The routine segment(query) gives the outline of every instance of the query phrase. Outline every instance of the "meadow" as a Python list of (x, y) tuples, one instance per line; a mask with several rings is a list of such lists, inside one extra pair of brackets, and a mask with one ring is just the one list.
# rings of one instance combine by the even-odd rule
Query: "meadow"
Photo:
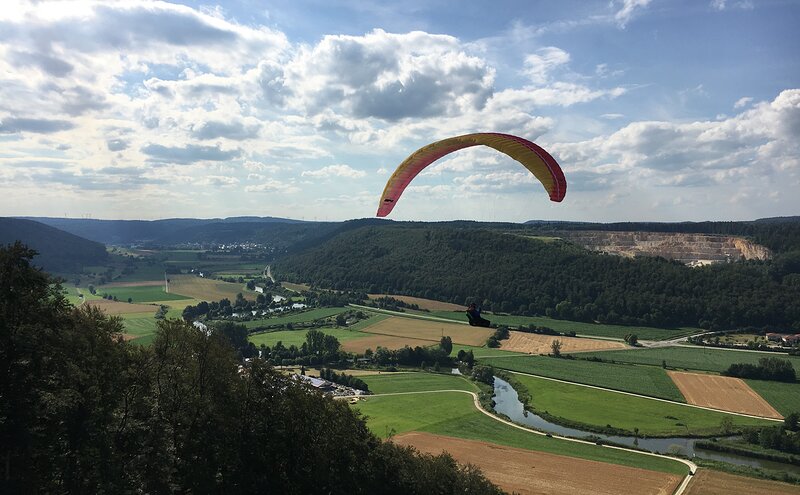
[(126, 301), (130, 298), (133, 303), (148, 303), (158, 301), (172, 301), (190, 299), (191, 298), (178, 293), (171, 290), (169, 293), (165, 292), (163, 282), (161, 285), (147, 286), (132, 286), (102, 287), (97, 287), (97, 293), (101, 295), (106, 294), (116, 297), (120, 301)]
[[(687, 472), (685, 466), (677, 462), (594, 445), (571, 442), (523, 431), (490, 418), (476, 409), (472, 397), (462, 392), (430, 392), (415, 394), (369, 397), (353, 406), (367, 416), (368, 427), (377, 435), (385, 438), (393, 434), (411, 431), (420, 431), (472, 440), (478, 440), (513, 447), (574, 457), (683, 475)], [(403, 375), (393, 375), (392, 378), (406, 382), (404, 388), (413, 389), (413, 379)]]
[(664, 361), (669, 368), (676, 368), (716, 372), (722, 372), (735, 363), (744, 363), (757, 364), (760, 358), (769, 357), (776, 357), (790, 360), (796, 369), (800, 369), (800, 357), (777, 353), (761, 352), (750, 352), (700, 347), (678, 346), (648, 349), (637, 349), (621, 351), (607, 351), (588, 353), (581, 353), (581, 357), (598, 357), (619, 362), (657, 366), (661, 367)]
[[(669, 329), (639, 326), (628, 326), (579, 322), (541, 317), (502, 315), (487, 313), (483, 315), (494, 324), (517, 327), (523, 325), (532, 325), (548, 327), (560, 332), (567, 332), (574, 331), (577, 335), (622, 339), (628, 334), (636, 334), (640, 340), (667, 340), (703, 332), (703, 329), (688, 327)], [(460, 321), (466, 321), (466, 317), (463, 311), (432, 311), (428, 312), (415, 312), (415, 314), (421, 314)]]
[(681, 402), (686, 402), (678, 389), (663, 369), (654, 367), (604, 363), (539, 356), (481, 358), (480, 363), (511, 371), (527, 373), (574, 382)]
[(514, 379), (526, 386), (531, 396), (531, 406), (535, 412), (545, 411), (551, 415), (598, 428), (610, 426), (632, 432), (638, 427), (639, 434), (649, 436), (710, 435), (720, 433), (720, 422), (727, 417), (737, 426), (772, 426), (774, 422), (710, 411), (687, 406), (622, 394), (523, 375), (513, 375)]

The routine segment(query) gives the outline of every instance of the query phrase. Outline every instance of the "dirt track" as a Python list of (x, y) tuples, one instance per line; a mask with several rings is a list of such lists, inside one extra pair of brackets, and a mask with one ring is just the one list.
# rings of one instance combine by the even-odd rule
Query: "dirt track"
[(564, 353), (584, 352), (617, 349), (622, 349), (626, 347), (624, 343), (605, 340), (583, 338), (565, 337), (528, 333), (516, 331), (510, 331), (510, 335), (509, 339), (501, 341), (501, 349), (509, 351), (520, 352), (532, 354), (546, 354), (552, 352), (551, 347), (553, 340), (560, 340), (562, 344), (561, 352)]
[(478, 441), (460, 439), (426, 433), (412, 432), (393, 437), (392, 441), (401, 445), (410, 445), (422, 452), (437, 454), (447, 450), (459, 463), (477, 465), (488, 478), (506, 491), (524, 494), (572, 495), (596, 495), (628, 493), (662, 495), (672, 494), (682, 480), (682, 476), (653, 471), (509, 447)]
[(408, 338), (426, 340), (433, 342), (439, 342), (442, 336), (450, 336), (454, 344), (481, 346), (493, 332), (492, 330), (450, 323), (430, 321), (410, 318), (391, 317), (366, 327), (363, 331), (368, 333), (388, 335)]
[(669, 375), (689, 404), (703, 406), (728, 411), (779, 419), (784, 417), (742, 380), (737, 378), (682, 372), (668, 371)]
[(800, 495), (800, 486), (772, 481), (739, 476), (706, 469), (700, 469), (690, 483), (684, 495)]

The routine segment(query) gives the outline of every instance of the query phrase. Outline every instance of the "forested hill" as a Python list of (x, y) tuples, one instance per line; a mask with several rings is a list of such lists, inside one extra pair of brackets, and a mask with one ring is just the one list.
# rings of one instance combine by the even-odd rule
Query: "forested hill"
[(390, 293), (432, 298), (462, 304), (470, 300), (482, 301), (485, 309), (527, 314), (545, 314), (561, 318), (627, 324), (670, 325), (694, 325), (715, 329), (770, 325), (786, 330), (800, 330), (800, 263), (747, 262), (692, 268), (658, 258), (624, 258), (588, 252), (577, 246), (559, 241), (545, 241), (494, 231), (394, 224), (361, 228), (344, 232), (321, 244), (280, 260), (273, 271), (286, 280), (309, 282), (323, 287), (364, 289), (372, 293)]
[(63, 273), (80, 271), (82, 266), (103, 264), (109, 258), (104, 245), (34, 221), (12, 218), (0, 218), (0, 245), (12, 244), (19, 240), (39, 253), (33, 260), (33, 264), (51, 273)]

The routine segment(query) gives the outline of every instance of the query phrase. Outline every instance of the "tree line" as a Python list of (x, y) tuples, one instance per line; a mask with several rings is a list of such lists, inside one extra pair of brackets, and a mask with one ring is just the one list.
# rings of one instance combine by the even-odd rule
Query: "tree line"
[(345, 232), (320, 245), (282, 259), (274, 267), (283, 279), (309, 282), (320, 287), (422, 297), (462, 304), (477, 302), (487, 310), (526, 315), (540, 315), (579, 321), (667, 327), (693, 326), (714, 330), (753, 326), (800, 332), (800, 262), (750, 261), (691, 268), (676, 262), (654, 257), (626, 258), (595, 253), (566, 242), (545, 242), (516, 235), (475, 229), (435, 228), (394, 225), (361, 228)]
[(449, 455), (421, 455), (373, 436), (359, 413), (280, 373), (260, 359), (242, 366), (227, 336), (217, 331), (204, 332), (180, 320), (161, 320), (151, 347), (127, 344), (121, 337), (123, 322), (87, 305), (76, 309), (69, 304), (59, 284), (29, 264), (35, 253), (18, 243), (0, 250), (0, 464), (0, 492), (7, 493), (327, 493), (501, 493), (476, 468), (459, 466)]

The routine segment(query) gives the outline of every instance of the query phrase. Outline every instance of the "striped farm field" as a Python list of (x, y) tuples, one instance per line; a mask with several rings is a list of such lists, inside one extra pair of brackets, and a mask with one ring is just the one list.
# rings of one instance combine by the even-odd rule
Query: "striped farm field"
[(624, 466), (612, 466), (605, 463), (505, 446), (483, 441), (461, 439), (421, 432), (409, 432), (392, 438), (392, 442), (404, 446), (411, 446), (421, 452), (436, 455), (446, 452), (450, 453), (458, 463), (475, 465), (493, 482), (508, 493), (566, 495), (610, 495), (624, 493), (660, 495), (673, 493), (682, 479), (680, 475)]
[(478, 392), (478, 388), (470, 381), (460, 376), (435, 373), (413, 372), (411, 373), (389, 373), (367, 376), (362, 378), (367, 384), (372, 393), (378, 394), (420, 391), (453, 390), (464, 390)]
[(551, 345), (554, 340), (558, 340), (562, 343), (561, 352), (565, 353), (580, 352), (586, 352), (602, 350), (623, 349), (627, 347), (623, 342), (586, 338), (562, 337), (514, 331), (510, 331), (509, 339), (500, 341), (502, 350), (532, 354), (546, 354), (552, 351)]
[(401, 349), (406, 346), (412, 347), (426, 347), (435, 344), (431, 341), (416, 339), (408, 337), (391, 335), (375, 334), (365, 334), (363, 338), (356, 339), (345, 342), (341, 345), (343, 351), (362, 354), (368, 349), (375, 350), (380, 347), (392, 350)]
[(480, 364), (487, 364), (498, 368), (537, 375), (617, 390), (682, 402), (686, 402), (678, 389), (663, 369), (654, 367), (604, 363), (581, 360), (564, 359), (542, 356), (509, 356), (507, 357), (485, 358), (480, 359)]
[(778, 419), (783, 419), (783, 416), (741, 379), (730, 377), (693, 373), (670, 371), (668, 373), (686, 399), (688, 403), (722, 410)]
[(454, 344), (459, 344), (481, 346), (494, 331), (488, 329), (435, 321), (398, 317), (391, 317), (363, 329), (369, 333), (439, 342), (442, 336), (450, 336)]
[(782, 416), (787, 416), (794, 412), (800, 412), (800, 383), (790, 383), (760, 380), (745, 380), (748, 385), (778, 411)]

